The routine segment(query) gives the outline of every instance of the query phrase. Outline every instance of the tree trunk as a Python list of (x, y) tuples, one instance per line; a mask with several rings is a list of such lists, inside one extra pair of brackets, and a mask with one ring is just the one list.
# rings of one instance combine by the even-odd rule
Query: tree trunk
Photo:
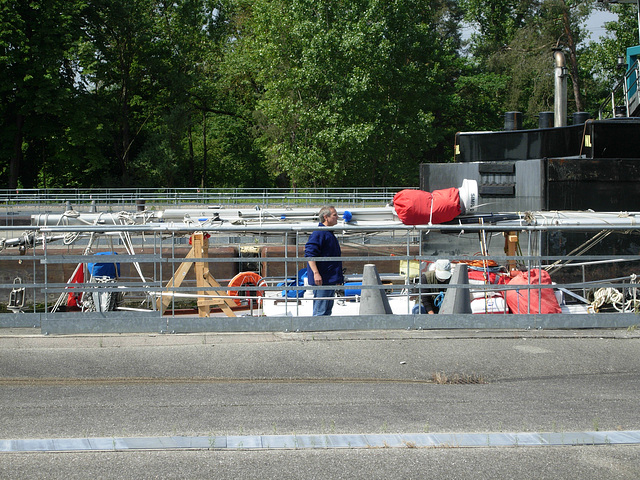
[(18, 187), (19, 171), (23, 156), (22, 148), (23, 136), (24, 116), (20, 114), (17, 114), (16, 119), (16, 132), (14, 138), (13, 154), (10, 160), (8, 186), (9, 189), (15, 189)]
[(568, 9), (565, 9), (563, 16), (563, 20), (564, 30), (567, 37), (567, 45), (569, 49), (569, 67), (570, 69), (576, 107), (576, 111), (583, 112), (583, 103), (580, 91), (580, 85), (576, 50), (576, 46), (570, 26), (568, 13)]
[(203, 134), (203, 160), (201, 180), (201, 188), (205, 188), (206, 183), (207, 167), (207, 132), (206, 125), (206, 112), (203, 112), (202, 126)]
[(121, 146), (122, 152), (120, 161), (121, 165), (121, 172), (122, 186), (128, 185), (128, 175), (127, 177), (129, 159), (130, 135), (130, 126), (128, 117), (129, 111), (126, 97), (123, 98), (122, 111), (122, 117)]
[(190, 123), (188, 129), (188, 134), (189, 156), (189, 170), (188, 185), (192, 187), (195, 183), (195, 161), (194, 154), (193, 141), (192, 128)]

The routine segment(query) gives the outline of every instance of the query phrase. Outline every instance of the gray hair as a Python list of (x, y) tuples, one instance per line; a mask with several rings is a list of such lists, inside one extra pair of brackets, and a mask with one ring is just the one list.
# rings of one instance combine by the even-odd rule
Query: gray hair
[(331, 206), (323, 206), (320, 210), (318, 214), (318, 218), (321, 224), (326, 220), (326, 217), (330, 216), (333, 209), (334, 211), (335, 207)]

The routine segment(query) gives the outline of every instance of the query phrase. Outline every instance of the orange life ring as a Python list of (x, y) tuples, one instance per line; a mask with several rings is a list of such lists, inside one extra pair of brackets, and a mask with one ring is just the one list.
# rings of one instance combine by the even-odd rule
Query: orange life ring
[[(248, 271), (249, 272), (240, 272), (229, 281), (228, 287), (233, 287), (238, 288), (244, 286), (258, 286), (263, 278), (257, 273)], [(234, 296), (238, 296), (238, 290), (229, 290), (227, 295)], [(257, 291), (252, 291), (251, 294), (257, 294), (257, 296), (263, 296), (264, 292), (259, 290)], [(234, 299), (235, 303), (239, 306), (241, 305), (241, 299)]]

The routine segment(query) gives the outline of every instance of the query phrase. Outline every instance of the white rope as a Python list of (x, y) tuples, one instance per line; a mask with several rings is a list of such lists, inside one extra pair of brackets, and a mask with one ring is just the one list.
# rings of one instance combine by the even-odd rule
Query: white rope
[(624, 297), (621, 292), (614, 288), (609, 287), (607, 288), (600, 288), (594, 292), (594, 300), (592, 303), (593, 309), (598, 310), (603, 304), (612, 304), (617, 311), (618, 309), (617, 305), (623, 301)]
[[(87, 225), (97, 225), (102, 217), (102, 211), (93, 223), (82, 219), (79, 212), (72, 210), (68, 210), (63, 213), (57, 224), (58, 226), (64, 220), (64, 225), (68, 225), (68, 221), (65, 219), (68, 217), (74, 218), (83, 223)], [(82, 232), (69, 232), (64, 235), (63, 244), (68, 246), (74, 244), (77, 240), (82, 234)]]
[(431, 195), (430, 215), (429, 220), (429, 221), (428, 225), (431, 226), (432, 224), (433, 207), (434, 203), (433, 195)]
[(611, 304), (618, 312), (622, 313), (637, 310), (640, 306), (640, 300), (638, 300), (636, 295), (637, 289), (635, 285), (637, 283), (637, 275), (633, 273), (630, 277), (631, 284), (635, 284), (631, 288), (634, 296), (626, 302), (624, 293), (612, 287), (602, 288), (599, 289), (594, 292), (594, 300), (591, 304), (596, 312), (603, 304)]

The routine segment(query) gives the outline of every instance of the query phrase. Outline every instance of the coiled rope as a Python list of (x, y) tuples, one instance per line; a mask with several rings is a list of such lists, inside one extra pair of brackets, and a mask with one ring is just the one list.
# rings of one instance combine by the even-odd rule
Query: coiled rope
[(626, 301), (624, 293), (612, 287), (600, 288), (594, 292), (594, 300), (591, 304), (595, 311), (598, 311), (601, 306), (605, 304), (611, 304), (618, 312), (623, 313), (640, 309), (640, 301), (637, 297), (637, 288), (635, 285), (637, 282), (637, 275), (633, 273), (630, 277), (631, 284), (635, 284), (631, 288), (632, 294), (632, 298)]

